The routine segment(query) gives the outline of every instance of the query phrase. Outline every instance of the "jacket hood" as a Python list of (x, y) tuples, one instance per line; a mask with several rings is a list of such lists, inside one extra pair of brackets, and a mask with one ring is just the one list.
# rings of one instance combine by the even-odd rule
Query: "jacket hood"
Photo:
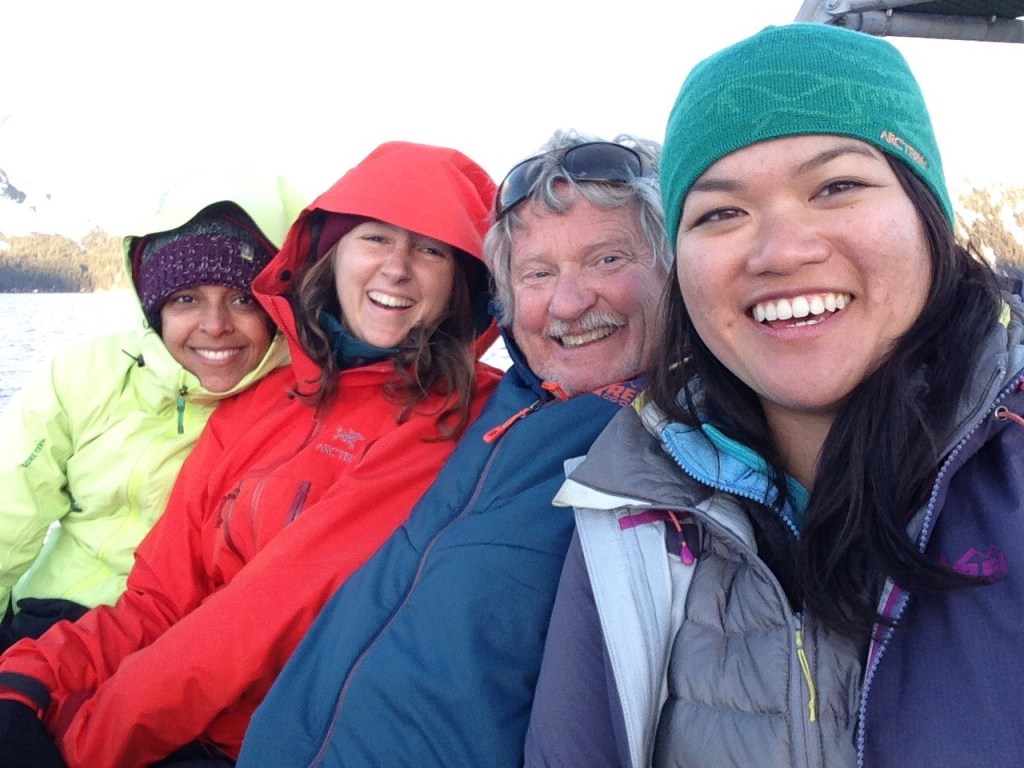
[(488, 174), (470, 158), (454, 149), (406, 142), (389, 142), (381, 145), (316, 199), (299, 216), (290, 229), (279, 253), (254, 281), (254, 292), (274, 320), (292, 339), (293, 362), (298, 360), (293, 312), (288, 297), (296, 276), (302, 274), (306, 266), (324, 255), (333, 243), (320, 242), (325, 229), (335, 242), (348, 230), (335, 224), (325, 227), (334, 214), (379, 220), (444, 242), (456, 248), (467, 259), (471, 298), (477, 335), (476, 350), (481, 354), (497, 337), (497, 326), (486, 310), (490, 299), (489, 274), (483, 259), (483, 240), (490, 224), (496, 186)]
[(187, 177), (176, 182), (163, 193), (153, 208), (141, 214), (125, 239), (169, 231), (186, 223), (204, 209), (218, 202), (231, 202), (246, 212), (268, 240), (279, 248), (291, 224), (307, 202), (285, 178), (278, 176), (261, 176), (247, 173), (227, 174), (210, 173)]
[(130, 278), (138, 309), (138, 323), (145, 331), (140, 341), (141, 347), (130, 355), (151, 368), (179, 371), (178, 388), (187, 388), (191, 399), (206, 403), (217, 401), (247, 388), (275, 368), (288, 362), (288, 346), (276, 334), (259, 364), (227, 393), (210, 393), (201, 386), (198, 377), (188, 371), (170, 354), (157, 331), (150, 326), (144, 314), (132, 262), (133, 254), (138, 252), (143, 238), (178, 228), (208, 208), (226, 203), (236, 205), (259, 229), (261, 234), (276, 249), (283, 240), (290, 223), (301, 210), (305, 202), (291, 184), (283, 178), (240, 174), (206, 174), (186, 178), (177, 182), (165, 191), (152, 209), (143, 212), (127, 230), (135, 233), (122, 237), (122, 253), (127, 274)]
[(179, 228), (210, 207), (222, 204), (233, 204), (250, 218), (263, 237), (270, 242), (275, 250), (281, 245), (290, 225), (305, 205), (305, 201), (287, 180), (278, 176), (262, 176), (246, 173), (220, 174), (211, 173), (192, 176), (177, 181), (162, 194), (154, 207), (141, 213), (129, 229), (132, 233), (122, 237), (122, 250), (127, 273), (137, 294), (137, 266), (134, 262), (144, 238)]

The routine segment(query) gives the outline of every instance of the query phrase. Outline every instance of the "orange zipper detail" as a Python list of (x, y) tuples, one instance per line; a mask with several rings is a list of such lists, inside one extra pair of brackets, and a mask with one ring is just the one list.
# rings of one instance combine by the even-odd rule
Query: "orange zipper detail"
[(519, 411), (504, 422), (488, 431), (483, 438), (485, 443), (492, 444), (502, 436), (512, 425), (540, 407), (542, 403), (538, 400)]

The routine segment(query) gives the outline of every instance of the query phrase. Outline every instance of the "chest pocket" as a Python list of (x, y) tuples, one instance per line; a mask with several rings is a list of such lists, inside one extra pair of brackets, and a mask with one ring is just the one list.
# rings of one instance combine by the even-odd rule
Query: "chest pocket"
[(243, 480), (233, 491), (221, 499), (218, 517), (218, 533), (215, 546), (222, 551), (215, 553), (215, 561), (223, 562), (222, 557), (226, 555), (240, 567), (250, 560), (287, 526), (301, 516), (308, 506), (316, 502), (318, 486), (308, 477), (295, 477), (288, 474), (272, 473), (262, 477)]

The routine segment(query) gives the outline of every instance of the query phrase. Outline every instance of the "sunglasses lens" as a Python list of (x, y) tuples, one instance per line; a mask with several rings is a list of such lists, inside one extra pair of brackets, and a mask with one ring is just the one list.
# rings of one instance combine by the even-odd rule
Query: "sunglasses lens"
[(508, 174), (502, 182), (498, 192), (497, 201), (497, 209), (499, 218), (508, 210), (516, 205), (527, 197), (538, 178), (543, 167), (543, 157), (534, 157), (517, 164)]
[[(644, 166), (640, 156), (630, 148), (610, 142), (594, 142), (575, 146), (565, 151), (558, 162), (566, 175), (574, 181), (588, 181), (618, 183), (628, 183), (634, 178), (644, 176)], [(526, 160), (513, 167), (499, 188), (496, 204), (497, 218), (501, 218), (505, 213), (528, 197), (541, 174), (546, 160), (553, 152)]]
[(618, 144), (603, 142), (595, 142), (574, 147), (567, 151), (562, 161), (563, 168), (575, 181), (601, 181), (619, 183), (624, 183), (635, 177), (642, 176), (642, 165), (639, 156), (629, 148)]

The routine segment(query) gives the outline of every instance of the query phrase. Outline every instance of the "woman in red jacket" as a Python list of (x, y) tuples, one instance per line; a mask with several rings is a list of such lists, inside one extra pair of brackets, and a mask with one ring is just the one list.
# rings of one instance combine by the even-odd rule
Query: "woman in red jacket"
[(498, 373), (474, 360), (495, 332), (487, 313), (488, 279), (481, 257), (495, 186), (484, 170), (455, 150), (397, 142), (382, 145), (310, 205), (292, 226), (280, 253), (254, 281), (254, 292), (289, 340), (293, 362), (217, 410), (183, 468), (161, 520), (139, 547), (126, 591), (115, 606), (94, 609), (74, 624), (60, 623), (37, 641), (22, 641), (0, 657), (0, 760), (4, 765), (61, 766), (74, 766), (232, 765), (251, 714), (325, 600), (401, 523), (497, 382)]

